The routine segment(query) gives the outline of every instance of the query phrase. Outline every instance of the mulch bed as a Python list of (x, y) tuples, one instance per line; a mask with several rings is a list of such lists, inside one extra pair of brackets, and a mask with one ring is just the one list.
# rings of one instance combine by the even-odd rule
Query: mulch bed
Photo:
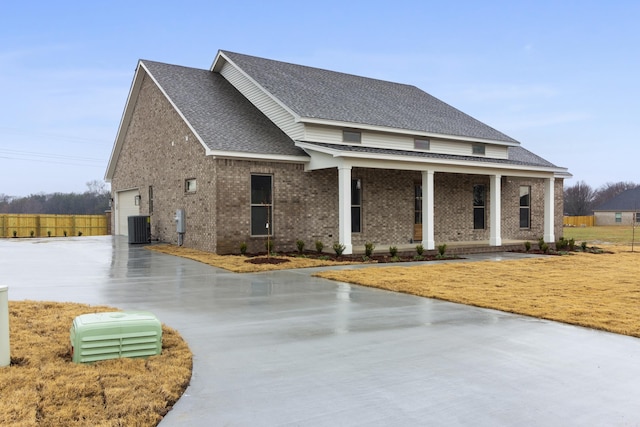
[(421, 256), (411, 255), (400, 255), (393, 257), (389, 255), (374, 255), (367, 257), (361, 254), (357, 255), (338, 255), (327, 253), (321, 253), (306, 251), (301, 254), (296, 252), (277, 254), (267, 258), (266, 253), (251, 254), (246, 256), (252, 256), (244, 262), (255, 264), (282, 264), (290, 261), (284, 257), (298, 258), (302, 257), (304, 258), (329, 260), (337, 262), (344, 262), (385, 263), (408, 262), (417, 262), (441, 260), (461, 259), (461, 256), (451, 255), (446, 255), (442, 256), (436, 255), (425, 255)]

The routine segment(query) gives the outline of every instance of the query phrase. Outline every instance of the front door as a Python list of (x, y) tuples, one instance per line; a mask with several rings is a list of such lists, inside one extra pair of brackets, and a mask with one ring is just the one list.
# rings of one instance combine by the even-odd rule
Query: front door
[(414, 242), (422, 242), (422, 185), (416, 183), (414, 186), (414, 227), (413, 238)]

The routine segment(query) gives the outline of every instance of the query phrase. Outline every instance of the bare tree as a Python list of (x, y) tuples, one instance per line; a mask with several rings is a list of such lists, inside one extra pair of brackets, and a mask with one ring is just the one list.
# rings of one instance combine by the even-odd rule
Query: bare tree
[(591, 186), (590, 186), (583, 181), (578, 181), (577, 183), (564, 189), (564, 209), (566, 215), (580, 216), (585, 215), (591, 215), (592, 211), (594, 197), (595, 193)]
[(612, 198), (629, 189), (635, 188), (640, 185), (633, 182), (628, 181), (628, 182), (621, 181), (614, 183), (610, 182), (603, 185), (596, 190), (594, 195), (593, 202), (593, 207), (596, 208)]

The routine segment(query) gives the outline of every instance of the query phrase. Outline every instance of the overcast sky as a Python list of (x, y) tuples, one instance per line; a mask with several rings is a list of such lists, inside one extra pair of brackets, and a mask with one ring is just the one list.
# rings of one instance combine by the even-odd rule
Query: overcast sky
[(44, 192), (84, 192), (88, 181), (103, 179), (138, 58), (208, 69), (219, 49), (414, 85), (521, 142), (523, 146), (559, 166), (567, 167), (574, 176), (565, 186), (581, 180), (595, 188), (607, 182), (628, 181), (640, 182), (640, 1), (454, 1), (397, 0), (392, 2), (333, 0), (318, 2), (284, 1), (85, 1), (23, 1), (3, 2), (0, 19), (0, 194), (20, 196)]

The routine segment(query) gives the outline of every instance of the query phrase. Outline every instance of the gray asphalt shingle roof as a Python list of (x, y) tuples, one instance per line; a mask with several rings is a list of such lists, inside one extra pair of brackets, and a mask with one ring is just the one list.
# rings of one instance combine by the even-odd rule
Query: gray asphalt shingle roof
[(635, 188), (626, 190), (618, 195), (610, 199), (595, 209), (595, 211), (635, 211), (640, 210), (640, 186)]
[(219, 74), (210, 71), (144, 60), (143, 64), (209, 148), (213, 150), (243, 152), (257, 154), (265, 154), (306, 156), (304, 151), (295, 146), (293, 141)]
[(414, 86), (396, 83), (256, 57), (225, 51), (220, 51), (255, 80), (266, 90), (301, 117), (370, 125), (456, 136), (478, 138), (513, 143), (517, 141), (436, 98)]

